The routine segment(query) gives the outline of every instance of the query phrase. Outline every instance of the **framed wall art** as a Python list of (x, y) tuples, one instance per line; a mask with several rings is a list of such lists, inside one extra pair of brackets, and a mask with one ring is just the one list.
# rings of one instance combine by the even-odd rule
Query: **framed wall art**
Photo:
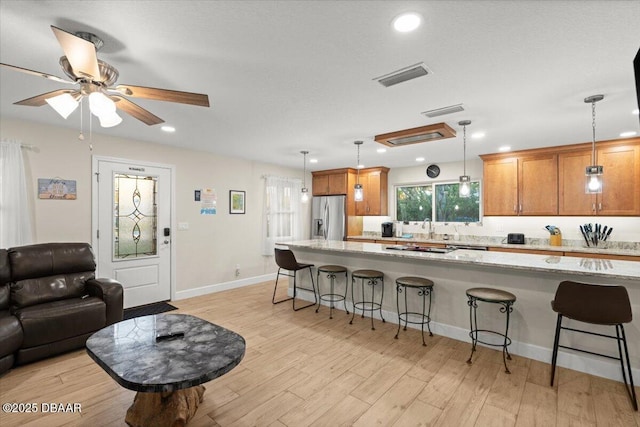
[(229, 214), (245, 214), (246, 202), (245, 191), (229, 190)]

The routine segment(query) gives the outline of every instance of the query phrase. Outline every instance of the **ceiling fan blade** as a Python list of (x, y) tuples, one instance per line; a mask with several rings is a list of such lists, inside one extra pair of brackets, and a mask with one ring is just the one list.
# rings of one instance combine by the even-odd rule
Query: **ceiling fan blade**
[(79, 94), (79, 92), (75, 90), (65, 89), (61, 89), (54, 91), (50, 92), (41, 94), (33, 97), (22, 100), (14, 103), (15, 105), (36, 106), (42, 106), (46, 104), (46, 99), (48, 99), (66, 93), (73, 94), (71, 95)]
[(164, 120), (156, 116), (147, 110), (143, 108), (123, 97), (118, 95), (114, 95), (109, 97), (114, 101), (117, 108), (125, 112), (148, 125), (153, 125), (157, 124), (164, 123)]
[(0, 62), (0, 66), (6, 67), (13, 70), (45, 78), (51, 80), (62, 83), (71, 84), (75, 84), (75, 82), (63, 79), (59, 77), (45, 73), (28, 69), (7, 64), (1, 63)]
[(206, 107), (210, 107), (208, 96), (204, 94), (176, 91), (172, 90), (138, 86), (128, 85), (119, 85), (114, 88), (121, 93), (128, 96), (142, 98), (179, 103), (188, 104)]
[(87, 77), (91, 79), (99, 80), (101, 76), (99, 69), (97, 58), (96, 49), (94, 44), (71, 33), (67, 32), (52, 25), (51, 28), (59, 42), (75, 74), (79, 77)]

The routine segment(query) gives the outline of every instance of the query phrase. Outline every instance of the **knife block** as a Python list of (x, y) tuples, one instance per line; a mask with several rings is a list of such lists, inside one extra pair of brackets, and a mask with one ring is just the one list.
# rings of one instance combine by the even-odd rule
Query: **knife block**
[(550, 246), (562, 246), (562, 235), (560, 234), (556, 234), (558, 235), (550, 235), (549, 242)]

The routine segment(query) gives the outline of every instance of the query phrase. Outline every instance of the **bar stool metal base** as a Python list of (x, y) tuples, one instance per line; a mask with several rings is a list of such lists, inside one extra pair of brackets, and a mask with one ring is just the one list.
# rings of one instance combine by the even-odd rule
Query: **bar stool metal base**
[[(507, 360), (511, 360), (511, 356), (508, 351), (508, 346), (512, 343), (508, 335), (510, 315), (513, 310), (513, 305), (516, 300), (515, 295), (505, 291), (489, 288), (473, 288), (467, 290), (468, 304), (470, 308), (470, 331), (469, 335), (472, 341), (472, 347), (470, 356), (466, 363), (472, 364), (472, 358), (478, 343), (496, 347), (502, 347), (504, 367), (507, 374), (511, 373), (507, 365)], [(504, 334), (494, 331), (478, 328), (477, 319), (477, 302), (480, 301), (501, 305), (499, 311), (506, 314), (506, 324)], [(477, 334), (481, 332), (498, 336), (503, 338), (503, 342), (499, 344), (487, 342), (479, 339)]]
[[(352, 272), (352, 290), (353, 312), (352, 317), (349, 323), (352, 324), (357, 310), (362, 310), (362, 318), (364, 318), (366, 310), (370, 312), (371, 324), (371, 329), (375, 330), (373, 319), (373, 312), (377, 310), (380, 314), (381, 319), (384, 324), (385, 320), (381, 311), (384, 294), (384, 273), (376, 270), (357, 270)], [(361, 280), (361, 293), (363, 301), (355, 301), (354, 292), (355, 282), (356, 278)], [(371, 296), (370, 301), (365, 301), (365, 280), (371, 288)], [(381, 284), (381, 294), (379, 302), (374, 301), (375, 291), (375, 287), (379, 284)]]
[[(406, 331), (408, 323), (421, 325), (422, 345), (427, 346), (424, 337), (424, 325), (426, 324), (429, 332), (429, 336), (433, 336), (430, 327), (430, 314), (432, 301), (433, 283), (431, 280), (419, 277), (401, 277), (396, 280), (396, 296), (398, 319), (398, 329), (394, 338), (398, 339), (399, 334), (402, 321), (404, 320), (405, 324), (403, 330)], [(422, 296), (422, 313), (408, 311), (407, 298), (407, 288), (418, 289), (418, 296)], [(404, 312), (400, 312), (400, 294), (404, 292)], [(412, 316), (420, 318), (420, 321), (408, 320)], [(426, 311), (426, 297), (429, 297), (428, 311)]]
[[(324, 265), (317, 268), (317, 277), (316, 281), (318, 285), (318, 303), (315, 312), (318, 313), (322, 301), (326, 301), (329, 302), (329, 318), (332, 319), (332, 313), (335, 303), (342, 301), (347, 315), (350, 314), (346, 306), (346, 298), (348, 283), (348, 273), (346, 267), (335, 265)], [(345, 273), (345, 289), (344, 294), (339, 294), (334, 291), (336, 275)], [(330, 281), (330, 289), (329, 293), (323, 294), (321, 293), (320, 284), (320, 273), (324, 273)]]

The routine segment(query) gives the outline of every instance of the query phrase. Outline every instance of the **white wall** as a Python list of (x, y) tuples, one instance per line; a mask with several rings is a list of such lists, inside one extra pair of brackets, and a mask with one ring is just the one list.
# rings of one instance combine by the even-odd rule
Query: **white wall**
[[(549, 233), (544, 229), (544, 225), (555, 225), (561, 229), (563, 239), (574, 240), (582, 239), (578, 226), (587, 223), (598, 223), (615, 228), (608, 241), (616, 242), (640, 242), (640, 217), (600, 217), (594, 216), (580, 217), (558, 216), (528, 216), (524, 217), (510, 216), (508, 217), (484, 217), (481, 225), (471, 224), (467, 226), (461, 225), (436, 225), (436, 233), (441, 234), (446, 233), (453, 234), (456, 228), (460, 235), (493, 236), (505, 237), (508, 232), (523, 232), (527, 238), (549, 238)], [(380, 223), (395, 219), (394, 185), (450, 181), (457, 181), (462, 173), (463, 167), (462, 162), (440, 163), (441, 173), (439, 177), (432, 180), (425, 175), (426, 164), (420, 166), (403, 168), (394, 168), (390, 170), (388, 183), (389, 199), (389, 216), (381, 217), (364, 217), (363, 224), (363, 232), (380, 232)], [(467, 161), (467, 173), (472, 179), (482, 179), (482, 172), (483, 164), (481, 159)], [(416, 233), (425, 233), (420, 225), (403, 226), (403, 232)]]
[[(33, 223), (36, 243), (60, 241), (74, 241), (91, 242), (91, 179), (92, 155), (107, 156), (174, 165), (176, 173), (175, 203), (176, 215), (174, 222), (173, 242), (176, 246), (176, 291), (184, 295), (197, 288), (275, 273), (276, 269), (273, 257), (261, 256), (262, 211), (264, 187), (263, 175), (275, 175), (302, 178), (302, 171), (277, 166), (151, 143), (93, 134), (93, 151), (89, 150), (88, 143), (78, 141), (78, 131), (15, 120), (1, 119), (0, 124), (0, 136), (34, 146), (33, 150), (24, 149), (29, 191), (34, 210)], [(58, 177), (77, 181), (77, 200), (37, 200), (37, 179)], [(194, 200), (194, 189), (215, 188), (217, 195), (217, 214), (204, 216), (199, 214), (199, 205)], [(246, 191), (246, 215), (230, 215), (228, 208), (229, 189)], [(177, 222), (189, 222), (189, 230), (177, 231)], [(309, 236), (309, 221), (304, 220), (304, 236)], [(303, 217), (309, 217), (309, 208), (304, 204)], [(235, 277), (236, 264), (240, 265), (240, 278)]]

